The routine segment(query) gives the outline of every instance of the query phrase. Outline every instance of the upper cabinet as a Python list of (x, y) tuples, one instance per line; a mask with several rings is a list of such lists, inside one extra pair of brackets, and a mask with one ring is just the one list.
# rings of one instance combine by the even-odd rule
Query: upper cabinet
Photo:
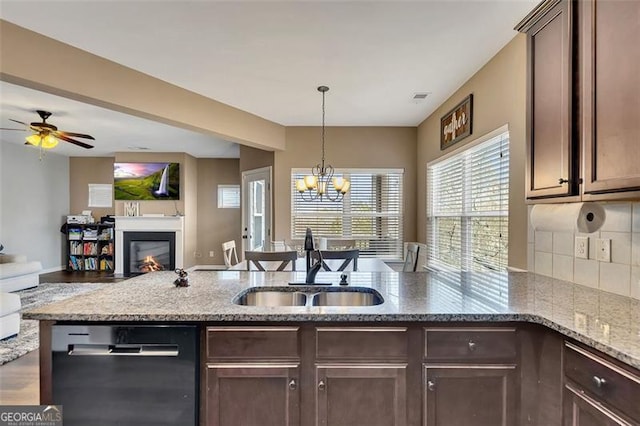
[(532, 201), (560, 197), (564, 201), (638, 198), (640, 194), (640, 40), (640, 2), (600, 0), (579, 1), (563, 0), (549, 0), (542, 3), (515, 28), (527, 34), (528, 78), (526, 197)]

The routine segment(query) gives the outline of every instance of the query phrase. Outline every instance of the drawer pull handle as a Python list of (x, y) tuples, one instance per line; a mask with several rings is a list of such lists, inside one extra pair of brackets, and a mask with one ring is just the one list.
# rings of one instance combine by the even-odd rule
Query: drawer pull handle
[(471, 352), (475, 351), (476, 347), (476, 343), (474, 341), (470, 340), (468, 343), (468, 348), (470, 352)]
[(326, 385), (324, 381), (325, 380), (320, 380), (320, 382), (318, 384), (318, 390), (323, 391), (326, 389)]
[(605, 386), (607, 383), (607, 381), (603, 378), (601, 378), (597, 376), (593, 376), (593, 381), (597, 388), (601, 388)]
[(288, 384), (289, 389), (292, 390), (292, 391), (297, 389), (297, 383), (295, 379), (291, 379)]
[(428, 380), (427, 383), (427, 389), (432, 392), (435, 391), (435, 382)]

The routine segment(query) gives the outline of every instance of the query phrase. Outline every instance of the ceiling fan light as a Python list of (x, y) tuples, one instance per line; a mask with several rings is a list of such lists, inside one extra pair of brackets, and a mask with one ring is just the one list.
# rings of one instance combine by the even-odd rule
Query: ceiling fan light
[(57, 138), (56, 138), (50, 134), (45, 136), (42, 140), (41, 144), (42, 148), (49, 149), (53, 148), (58, 145), (59, 142)]
[(39, 146), (41, 141), (41, 138), (39, 134), (33, 134), (25, 138), (26, 142), (30, 144), (35, 146)]

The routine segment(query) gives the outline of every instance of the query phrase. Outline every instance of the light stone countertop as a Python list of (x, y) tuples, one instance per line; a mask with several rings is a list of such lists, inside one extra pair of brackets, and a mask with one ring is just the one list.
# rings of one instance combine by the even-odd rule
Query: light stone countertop
[[(586, 344), (636, 368), (640, 368), (640, 300), (634, 299), (531, 273), (482, 274), (478, 273), (438, 273), (348, 272), (350, 286), (372, 287), (381, 293), (385, 301), (382, 305), (366, 307), (268, 307), (240, 306), (233, 303), (234, 296), (248, 287), (277, 286), (289, 291), (307, 291), (306, 287), (288, 286), (289, 281), (304, 282), (305, 272), (197, 271), (189, 273), (190, 287), (176, 288), (173, 283), (177, 276), (172, 272), (153, 272), (117, 283), (105, 284), (104, 288), (25, 312), (22, 318), (43, 320), (117, 322), (126, 321), (157, 322), (306, 322), (312, 321), (369, 322), (457, 321), (466, 322), (525, 322), (541, 324)], [(340, 273), (318, 273), (317, 282), (331, 282), (337, 287)]]

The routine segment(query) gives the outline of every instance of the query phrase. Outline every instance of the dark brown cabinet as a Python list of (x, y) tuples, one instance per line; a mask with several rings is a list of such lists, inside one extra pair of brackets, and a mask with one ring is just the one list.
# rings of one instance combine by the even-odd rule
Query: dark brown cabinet
[(424, 372), (425, 383), (424, 402), (424, 426), (433, 426), (498, 425), (506, 426), (516, 424), (517, 405), (517, 378), (515, 365), (502, 366), (498, 365), (461, 365), (433, 366), (425, 365)]
[(583, 144), (585, 152), (584, 171), (584, 194), (595, 194), (616, 191), (640, 190), (640, 49), (638, 45), (640, 34), (640, 1), (585, 0), (578, 3), (580, 38), (581, 87)]
[(640, 197), (640, 151), (637, 147), (640, 139), (640, 50), (637, 45), (640, 32), (640, 1), (583, 0), (547, 0), (541, 4), (515, 28), (527, 34), (528, 84), (526, 197), (532, 201), (559, 197), (563, 201), (628, 199)]
[(528, 83), (528, 106), (527, 143), (528, 167), (526, 173), (526, 194), (528, 198), (562, 196), (577, 194), (577, 165), (575, 141), (572, 137), (572, 92), (571, 88), (572, 74), (572, 1), (561, 1), (549, 10), (527, 31)]
[(640, 393), (640, 376), (628, 369), (622, 367), (589, 350), (570, 342), (565, 342), (564, 351), (564, 372), (565, 380), (563, 417), (565, 426), (614, 425), (640, 425), (640, 406), (638, 397)]
[(208, 364), (206, 376), (207, 390), (207, 425), (216, 426), (236, 425), (275, 426), (300, 426), (299, 366), (295, 365), (237, 363), (239, 364)]
[(512, 425), (517, 423), (518, 382), (517, 377), (517, 340), (516, 329), (509, 327), (430, 327), (424, 329), (423, 400), (423, 426), (490, 425)]
[(356, 425), (379, 426), (405, 426), (407, 421), (406, 398), (406, 365), (395, 365), (391, 364), (379, 365), (359, 364), (355, 365), (326, 365), (318, 366), (316, 370), (316, 426), (351, 426)]

